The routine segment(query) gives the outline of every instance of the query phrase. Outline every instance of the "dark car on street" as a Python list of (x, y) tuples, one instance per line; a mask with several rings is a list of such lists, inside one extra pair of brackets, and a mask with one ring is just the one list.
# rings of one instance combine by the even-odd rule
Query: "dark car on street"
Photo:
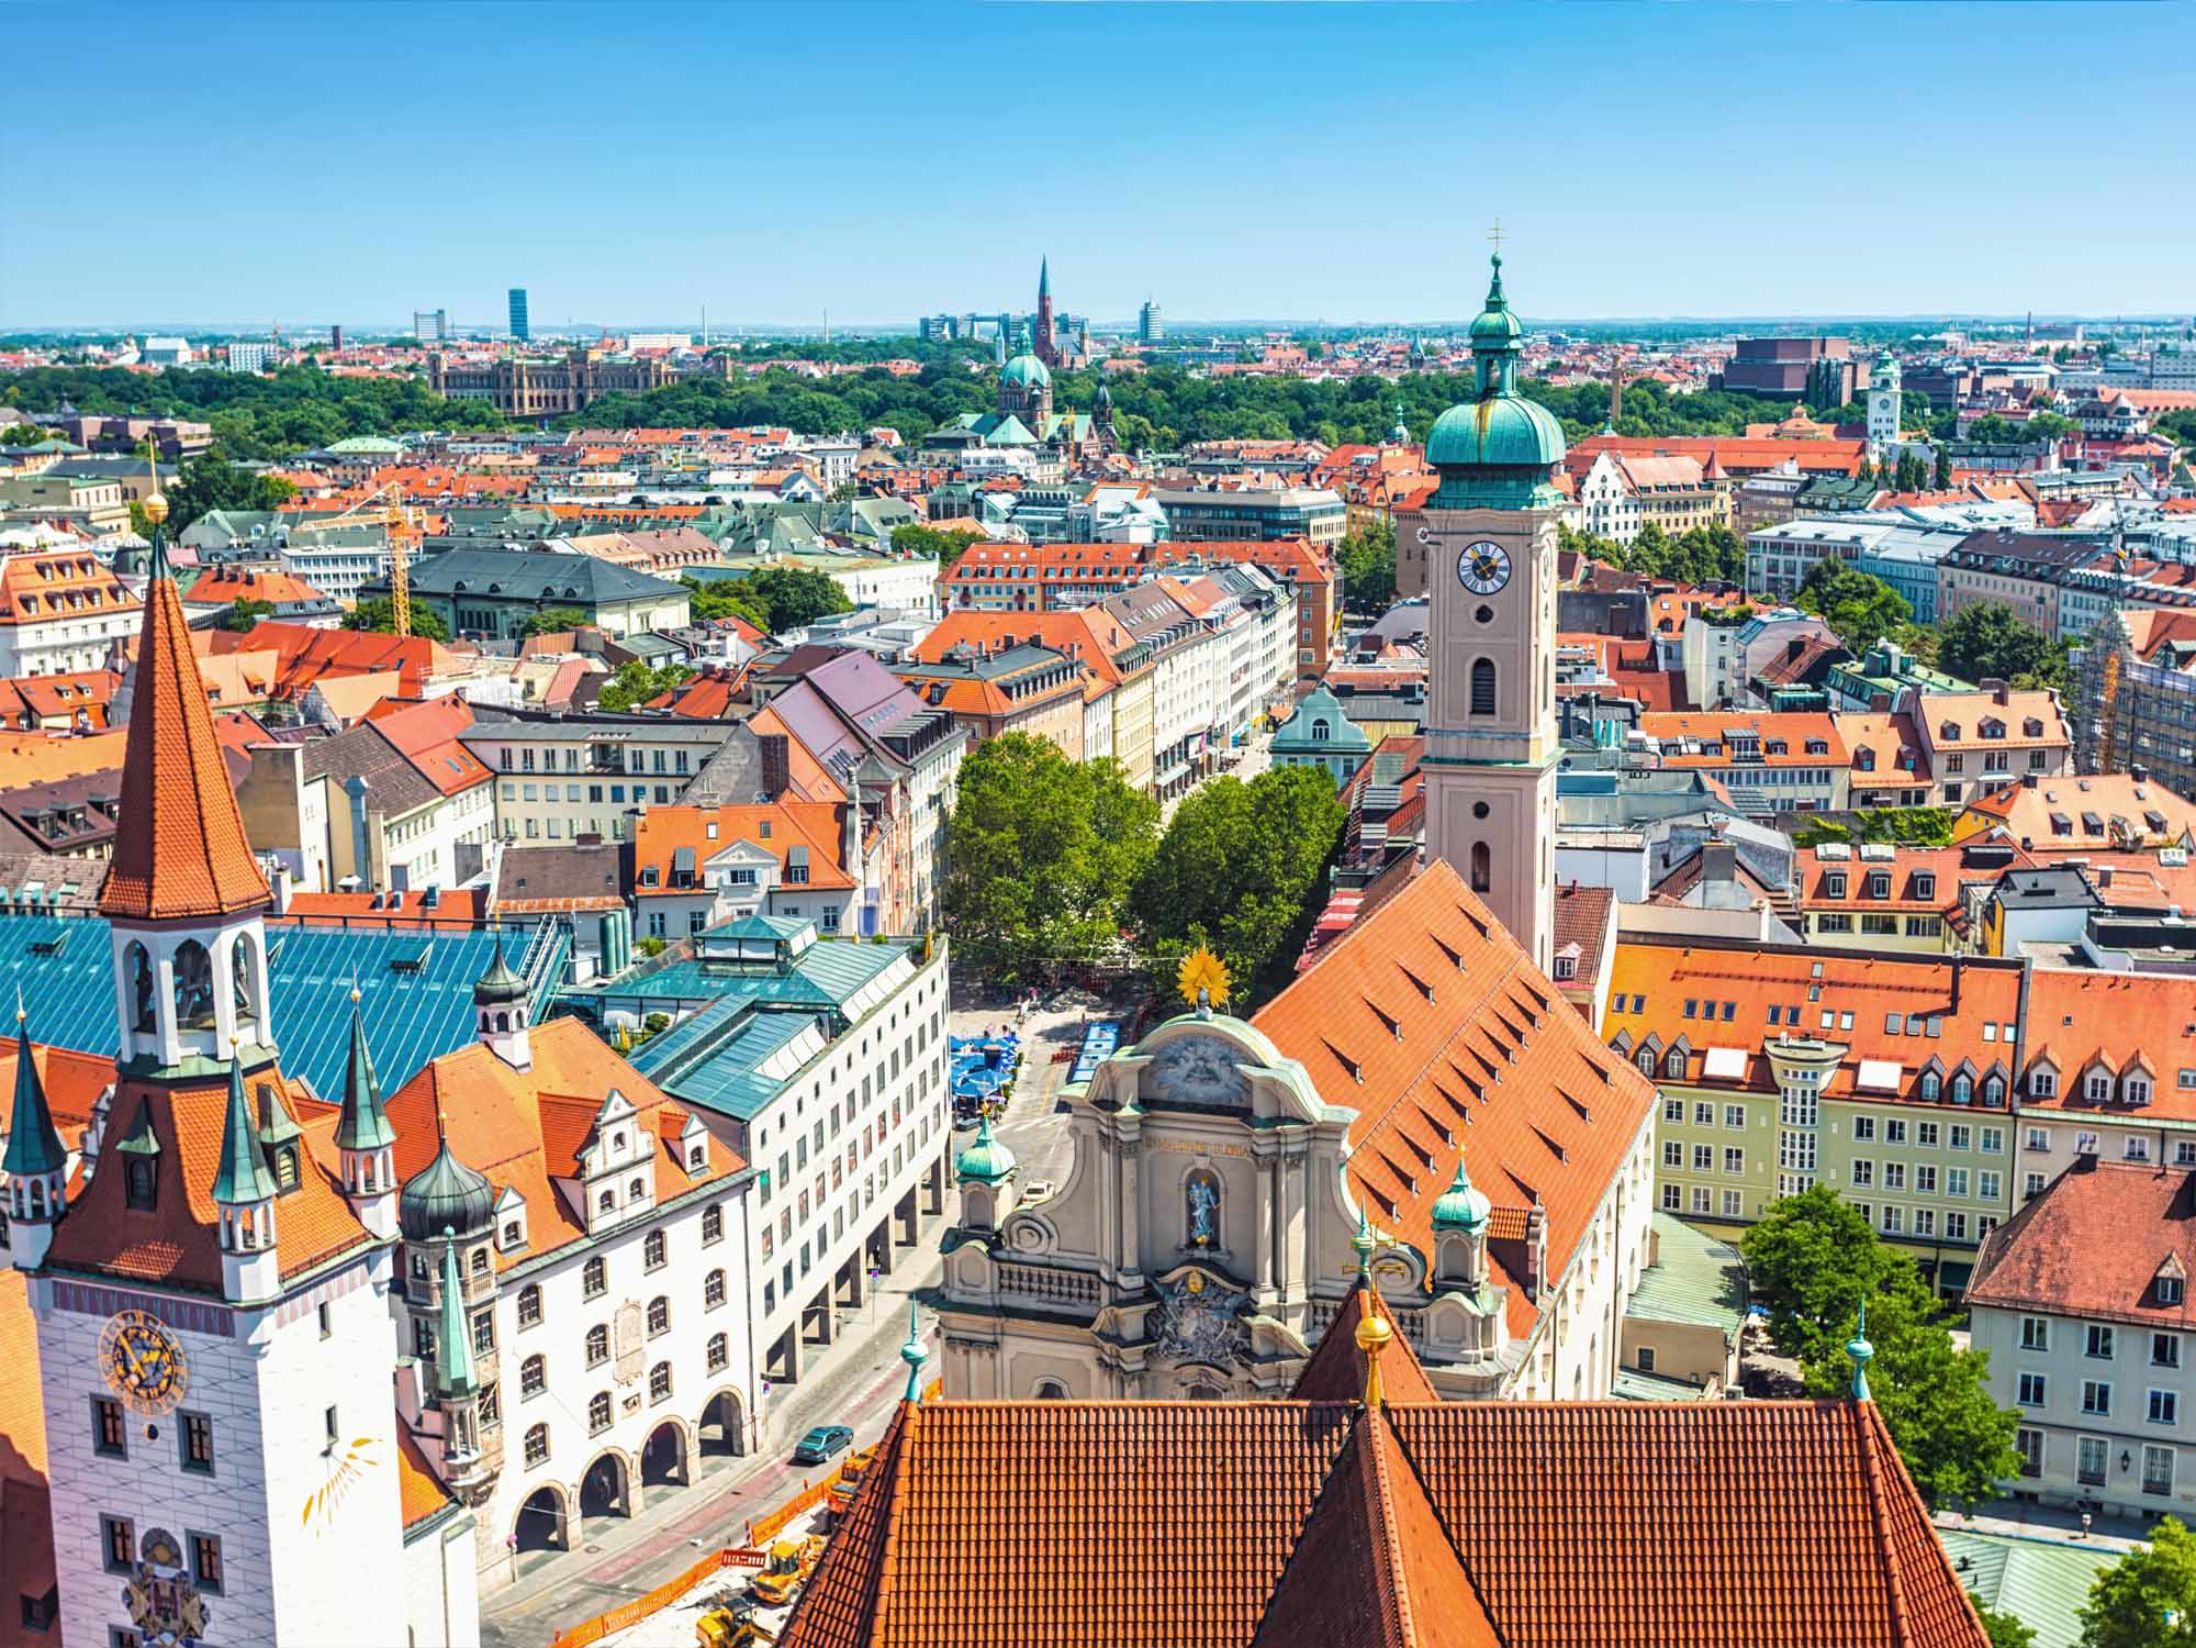
[(850, 1446), (854, 1435), (851, 1429), (841, 1425), (816, 1426), (806, 1433), (794, 1450), (792, 1457), (795, 1463), (805, 1465), (818, 1465), (826, 1462), (834, 1455)]

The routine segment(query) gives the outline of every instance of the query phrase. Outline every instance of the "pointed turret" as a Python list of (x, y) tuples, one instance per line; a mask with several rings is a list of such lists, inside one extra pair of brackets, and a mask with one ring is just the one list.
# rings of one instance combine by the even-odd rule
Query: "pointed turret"
[(1871, 1400), (1866, 1370), (1875, 1350), (1866, 1335), (1866, 1302), (1864, 1298), (1860, 1306), (1855, 1336), (1845, 1347), (1853, 1365), (1851, 1393), (1854, 1400), (1863, 1402)]
[(1040, 303), (1050, 298), (1049, 276), (1049, 256), (1042, 256), (1041, 261), (1038, 295)]
[(27, 1030), (27, 1013), (18, 1002), (17, 1069), (5, 1152), (0, 1168), (5, 1173), (11, 1256), (17, 1267), (34, 1268), (42, 1262), (50, 1245), (53, 1223), (67, 1211), (68, 1152), (54, 1124)]
[(219, 1214), (224, 1296), (233, 1302), (253, 1302), (272, 1297), (279, 1289), (275, 1201), (279, 1187), (266, 1162), (258, 1125), (245, 1089), (242, 1059), (231, 1054), (228, 1093), (218, 1165), (211, 1192)]
[(362, 1223), (378, 1237), (392, 1238), (397, 1230), (395, 1173), (393, 1155), (396, 1134), (388, 1118), (364, 1032), (359, 993), (352, 990), (351, 1047), (342, 1104), (335, 1140), (340, 1154), (340, 1170), (345, 1196)]
[(911, 1297), (909, 1305), (909, 1338), (901, 1345), (900, 1356), (909, 1369), (902, 1399), (908, 1403), (919, 1403), (922, 1392), (922, 1372), (927, 1358), (921, 1336), (917, 1303)]
[(1012, 1182), (1019, 1172), (1017, 1159), (1011, 1149), (994, 1136), (988, 1112), (980, 1120), (977, 1137), (955, 1160), (955, 1177), (962, 1193), (962, 1228), (977, 1231), (995, 1231), (1012, 1205)]
[(471, 1396), (478, 1387), (470, 1324), (465, 1304), (455, 1229), (446, 1226), (442, 1232), (439, 1317), (436, 1342), (435, 1391), (443, 1401)]
[(508, 1065), (521, 1070), (531, 1068), (530, 1037), (528, 1032), (529, 994), (525, 978), (509, 966), (504, 953), (502, 930), (497, 928), (494, 953), (490, 968), (473, 986), (478, 1038)]

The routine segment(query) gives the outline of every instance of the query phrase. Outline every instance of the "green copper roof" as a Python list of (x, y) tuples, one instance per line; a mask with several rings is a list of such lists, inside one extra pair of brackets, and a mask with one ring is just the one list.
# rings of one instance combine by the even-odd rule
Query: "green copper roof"
[(1017, 1161), (1011, 1150), (994, 1137), (990, 1118), (987, 1114), (981, 1122), (976, 1140), (959, 1155), (955, 1168), (957, 1180), (993, 1184), (1003, 1181), (1017, 1169)]
[(258, 1131), (244, 1087), (241, 1058), (230, 1058), (230, 1081), (219, 1167), (212, 1191), (215, 1202), (232, 1206), (247, 1205), (271, 1199), (278, 1193), (276, 1183), (261, 1154)]
[[(496, 1192), (485, 1176), (455, 1158), (443, 1132), (434, 1159), (404, 1185), (399, 1198), (399, 1225), (407, 1241), (428, 1241), (441, 1232), (453, 1230), (469, 1236), (488, 1227), (493, 1219)], [(438, 1113), (438, 1134), (441, 1130), (441, 1119)]]
[(394, 1145), (396, 1135), (388, 1120), (366, 1039), (363, 1018), (355, 999), (352, 1006), (352, 1031), (350, 1053), (336, 1143), (340, 1151), (372, 1151)]
[(1451, 1185), (1434, 1204), (1431, 1217), (1435, 1230), (1454, 1229), (1472, 1233), (1486, 1228), (1491, 1208), (1490, 1199), (1471, 1185), (1464, 1160), (1460, 1153), (1455, 1177)]
[(1874, 1354), (1874, 1349), (1866, 1336), (1866, 1301), (1864, 1297), (1860, 1306), (1855, 1337), (1847, 1343), (1846, 1350), (1853, 1364), (1851, 1395), (1856, 1401), (1868, 1401), (1870, 1397), (1867, 1375), (1867, 1367)]
[(527, 993), (524, 978), (511, 968), (505, 959), (500, 927), (497, 931), (493, 960), (488, 970), (475, 984), (473, 993), (476, 1006), (523, 1001)]
[(444, 1397), (470, 1395), (477, 1382), (470, 1326), (465, 1308), (454, 1231), (446, 1226), (442, 1233), (443, 1247), (435, 1384), (438, 1393)]
[(912, 1297), (909, 1302), (909, 1335), (899, 1353), (909, 1369), (903, 1399), (909, 1403), (919, 1402), (921, 1395), (921, 1377), (926, 1358), (920, 1331), (917, 1303)]
[(4, 1158), (0, 1158), (0, 1168), (12, 1177), (38, 1177), (57, 1172), (66, 1167), (67, 1153), (53, 1122), (43, 1085), (35, 1066), (27, 1030), (27, 1017), (19, 1008), (15, 1091)]
[[(1298, 702), (1289, 719), (1275, 733), (1271, 742), (1274, 753), (1319, 755), (1339, 753), (1363, 754), (1372, 748), (1367, 734), (1348, 718), (1340, 702), (1323, 683), (1310, 690)], [(1325, 737), (1315, 736), (1314, 724), (1325, 721)]]
[(1478, 380), (1475, 400), (1446, 410), (1431, 428), (1426, 447), (1427, 461), (1442, 473), (1443, 485), (1433, 500), (1435, 507), (1529, 507), (1551, 503), (1556, 495), (1548, 484), (1548, 473), (1565, 456), (1566, 446), (1560, 423), (1547, 409), (1517, 394), (1516, 367), (1523, 327), (1506, 304), (1497, 256), (1484, 312), (1470, 329)]
[(1033, 353), (1024, 352), (1013, 356), (1001, 369), (1001, 383), (1030, 387), (1040, 387), (1050, 384), (1050, 373), (1044, 362)]

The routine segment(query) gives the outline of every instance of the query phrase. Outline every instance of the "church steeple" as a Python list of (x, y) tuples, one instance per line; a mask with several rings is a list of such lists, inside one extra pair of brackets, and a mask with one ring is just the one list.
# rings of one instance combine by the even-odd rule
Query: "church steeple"
[(229, 1063), (228, 1093), (218, 1165), (210, 1193), (218, 1211), (224, 1297), (232, 1302), (251, 1303), (274, 1297), (280, 1288), (276, 1219), (277, 1182), (266, 1161), (257, 1124), (245, 1089), (242, 1058), (233, 1053)]
[(351, 1044), (341, 1111), (335, 1136), (345, 1197), (359, 1218), (377, 1237), (394, 1237), (397, 1228), (396, 1201), (398, 1191), (392, 1154), (397, 1135), (389, 1121), (365, 1036), (357, 990), (352, 993)]
[(50, 1243), (53, 1224), (67, 1209), (68, 1152), (55, 1126), (27, 1030), (27, 1013), (18, 1001), (17, 1064), (5, 1155), (0, 1158), (0, 1171), (4, 1171), (11, 1254), (14, 1264), (29, 1269), (41, 1264)]

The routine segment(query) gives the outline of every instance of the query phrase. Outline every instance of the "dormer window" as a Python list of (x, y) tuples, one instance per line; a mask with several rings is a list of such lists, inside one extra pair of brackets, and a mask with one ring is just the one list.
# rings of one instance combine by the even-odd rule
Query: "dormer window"
[(2131, 1075), (2123, 1080), (2122, 1089), (2124, 1101), (2131, 1106), (2143, 1106), (2149, 1104), (2151, 1097), (2151, 1087), (2148, 1077), (2140, 1075)]
[(276, 1148), (272, 1153), (272, 1165), (279, 1193), (286, 1194), (296, 1189), (300, 1181), (298, 1147), (293, 1143), (286, 1143)]
[(1825, 874), (1823, 891), (1826, 898), (1842, 900), (1847, 896), (1847, 881), (1844, 871), (1832, 871)]
[(2152, 1288), (2156, 1303), (2161, 1306), (2176, 1306), (2182, 1304), (2185, 1294), (2185, 1273), (2177, 1255), (2170, 1255), (2154, 1275)]
[(1872, 872), (1868, 878), (1867, 892), (1870, 898), (1880, 900), (1888, 899), (1890, 895), (1890, 875), (1884, 872)]
[(1913, 893), (1917, 900), (1934, 899), (1936, 892), (1936, 879), (1933, 872), (1921, 871), (1915, 873), (1913, 880)]
[(1636, 1062), (1642, 1073), (1650, 1077), (1655, 1075), (1657, 1062), (1655, 1052), (1650, 1047), (1642, 1047), (1636, 1056)]
[(1942, 1089), (1941, 1077), (1934, 1071), (1925, 1071), (1919, 1080), (1919, 1097), (1926, 1102), (1935, 1102), (1940, 1096)]
[(1686, 1074), (1686, 1056), (1683, 1050), (1673, 1047), (1664, 1058), (1664, 1070), (1667, 1077), (1673, 1079), (1683, 1079)]
[(1944, 742), (1957, 742), (1961, 736), (1961, 726), (1955, 722), (1947, 721), (1939, 725), (1939, 739)]
[(2056, 1076), (2054, 1071), (2047, 1067), (2038, 1067), (2031, 1072), (2029, 1083), (2032, 1098), (2047, 1099), (2056, 1097)]

